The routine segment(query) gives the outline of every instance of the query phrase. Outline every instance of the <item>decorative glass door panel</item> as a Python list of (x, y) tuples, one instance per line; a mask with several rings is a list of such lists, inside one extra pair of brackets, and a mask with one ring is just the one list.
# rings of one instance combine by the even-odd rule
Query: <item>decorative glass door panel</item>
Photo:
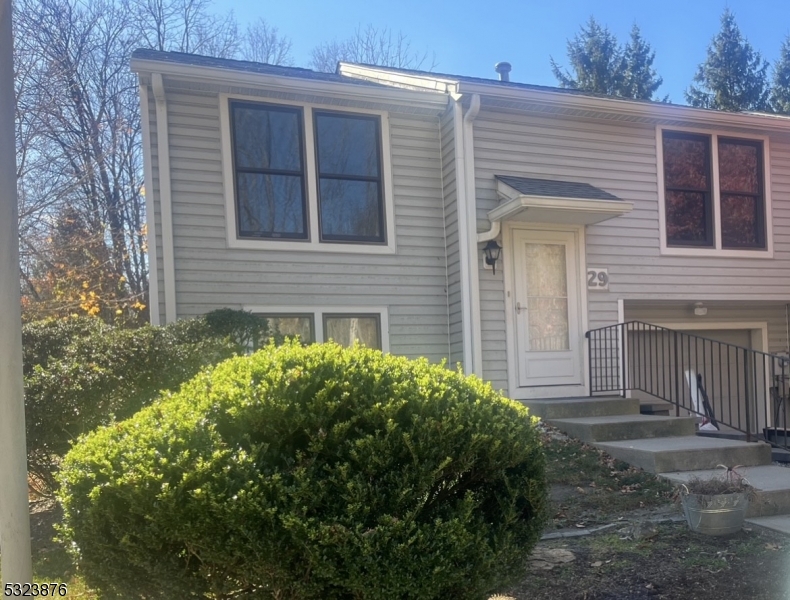
[(527, 288), (527, 317), (529, 330), (528, 335), (530, 351), (561, 351), (569, 349), (566, 250), (564, 245), (554, 244), (525, 243), (525, 253)]
[(514, 230), (515, 305), (517, 334), (518, 382), (520, 387), (556, 385), (577, 385), (582, 383), (580, 303), (575, 233), (569, 232)]

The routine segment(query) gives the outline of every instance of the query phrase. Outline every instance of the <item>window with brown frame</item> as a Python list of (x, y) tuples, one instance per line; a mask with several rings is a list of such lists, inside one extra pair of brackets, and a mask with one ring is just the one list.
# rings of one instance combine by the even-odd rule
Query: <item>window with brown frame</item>
[[(662, 137), (666, 241), (668, 247), (740, 249), (766, 249), (766, 238), (763, 145), (762, 141), (664, 130)], [(715, 211), (719, 211), (720, 231), (715, 229)], [(713, 143), (716, 147), (718, 159), (715, 165), (712, 156)], [(714, 175), (718, 175), (718, 188), (714, 187)]]

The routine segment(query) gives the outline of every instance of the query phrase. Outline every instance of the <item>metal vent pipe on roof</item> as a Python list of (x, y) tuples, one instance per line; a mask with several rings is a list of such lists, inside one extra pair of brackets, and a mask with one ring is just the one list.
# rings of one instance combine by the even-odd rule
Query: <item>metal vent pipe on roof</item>
[(499, 76), (500, 81), (509, 82), (510, 80), (509, 74), (512, 68), (511, 64), (508, 62), (500, 62), (495, 65), (495, 69)]

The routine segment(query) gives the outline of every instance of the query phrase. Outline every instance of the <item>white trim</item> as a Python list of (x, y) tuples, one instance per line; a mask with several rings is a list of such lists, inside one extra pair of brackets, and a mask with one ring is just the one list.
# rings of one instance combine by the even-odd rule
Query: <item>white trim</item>
[(483, 378), (482, 339), (482, 321), (481, 312), (479, 270), (476, 256), (483, 250), (478, 246), (477, 237), (477, 218), (476, 179), (474, 149), (474, 138), (473, 123), (480, 110), (480, 96), (475, 94), (471, 98), (470, 105), (463, 117), (463, 143), (465, 147), (464, 158), (465, 163), (464, 174), (466, 179), (465, 186), (465, 206), (467, 213), (468, 239), (470, 258), (469, 262), (470, 306), (472, 342), (472, 372), (479, 377)]
[(466, 209), (467, 201), (467, 180), (465, 171), (466, 167), (463, 122), (463, 111), (460, 98), (455, 98), (453, 102), (454, 148), (456, 186), (456, 207), (458, 236), (460, 272), (463, 360), (463, 369), (465, 373), (472, 373), (474, 367), (472, 322), (471, 307), (471, 285), (469, 280), (471, 275), (471, 265), (477, 266), (477, 261), (470, 257), (470, 242), (469, 237), (471, 230), (468, 220), (469, 214)]
[(291, 314), (295, 315), (312, 314), (314, 319), (315, 342), (324, 343), (323, 314), (348, 314), (355, 315), (378, 314), (380, 322), (381, 346), (382, 352), (390, 353), (390, 342), (388, 308), (379, 306), (324, 306), (274, 305), (244, 305), (241, 309), (256, 314)]
[(152, 87), (155, 98), (157, 129), (157, 159), (159, 174), (159, 185), (160, 211), (162, 224), (163, 272), (165, 299), (165, 323), (171, 323), (177, 319), (177, 311), (175, 281), (174, 248), (172, 216), (170, 159), (169, 142), (168, 109), (162, 75), (158, 73), (152, 73)]
[[(658, 191), (659, 229), (660, 254), (671, 256), (719, 257), (736, 258), (770, 259), (774, 256), (773, 237), (771, 182), (770, 137), (764, 135), (748, 134), (718, 130), (657, 125), (656, 130), (657, 179)], [(666, 208), (664, 178), (663, 131), (695, 133), (709, 136), (711, 144), (712, 207), (714, 214), (713, 248), (671, 247), (667, 245), (665, 212)], [(743, 139), (762, 142), (764, 208), (766, 249), (723, 249), (721, 239), (721, 221), (718, 152), (718, 137)]]
[[(586, 287), (586, 234), (584, 226), (541, 224), (537, 227), (533, 224), (522, 222), (504, 222), (503, 229), (502, 271), (504, 276), (506, 339), (508, 383), (508, 396), (513, 399), (525, 399), (580, 396), (589, 396), (588, 350), (584, 334), (589, 329), (588, 302)], [(581, 358), (582, 363), (581, 368), (582, 383), (578, 385), (519, 387), (518, 378), (518, 359), (516, 323), (514, 317), (515, 304), (516, 276), (514, 265), (509, 262), (513, 255), (513, 230), (529, 230), (552, 231), (573, 233), (575, 238), (578, 267), (579, 291), (579, 302)]]
[(147, 85), (140, 83), (139, 88), (141, 111), (141, 125), (144, 162), (143, 166), (144, 170), (145, 200), (147, 235), (147, 252), (149, 271), (148, 283), (149, 291), (148, 303), (150, 325), (160, 326), (159, 285), (159, 278), (157, 254), (157, 243), (155, 213), (154, 200), (153, 168), (151, 148), (149, 100), (148, 89)]
[[(294, 101), (288, 101), (235, 94), (220, 93), (219, 98), (223, 182), (225, 203), (226, 241), (229, 248), (250, 250), (313, 251), (328, 253), (372, 254), (396, 254), (397, 248), (395, 226), (394, 197), (389, 114), (385, 111), (341, 107)], [(275, 104), (301, 108), (304, 115), (303, 125), (306, 190), (310, 239), (302, 241), (276, 240), (238, 239), (236, 233), (236, 208), (229, 107), (229, 100), (239, 100), (264, 104)], [(353, 114), (374, 115), (380, 117), (383, 201), (387, 244), (323, 242), (319, 240), (318, 215), (318, 194), (317, 171), (312, 113), (313, 109), (328, 110)]]
[[(623, 382), (625, 375), (624, 367), (625, 361), (625, 348), (624, 344), (620, 344), (619, 357), (619, 368), (618, 370), (621, 382)], [(625, 317), (624, 298), (617, 298), (618, 325), (625, 323)], [(631, 399), (631, 389), (626, 389), (626, 397)], [(587, 348), (587, 352), (589, 352), (589, 344), (584, 344)], [(589, 380), (589, 374), (588, 376), (588, 382)]]

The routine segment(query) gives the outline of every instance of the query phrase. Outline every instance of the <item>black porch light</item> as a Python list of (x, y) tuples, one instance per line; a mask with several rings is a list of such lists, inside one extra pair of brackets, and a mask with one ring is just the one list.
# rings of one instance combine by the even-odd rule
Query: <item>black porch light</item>
[(494, 275), (496, 271), (496, 262), (499, 260), (502, 248), (495, 240), (490, 240), (484, 248), (485, 258), (485, 263), (491, 267)]

